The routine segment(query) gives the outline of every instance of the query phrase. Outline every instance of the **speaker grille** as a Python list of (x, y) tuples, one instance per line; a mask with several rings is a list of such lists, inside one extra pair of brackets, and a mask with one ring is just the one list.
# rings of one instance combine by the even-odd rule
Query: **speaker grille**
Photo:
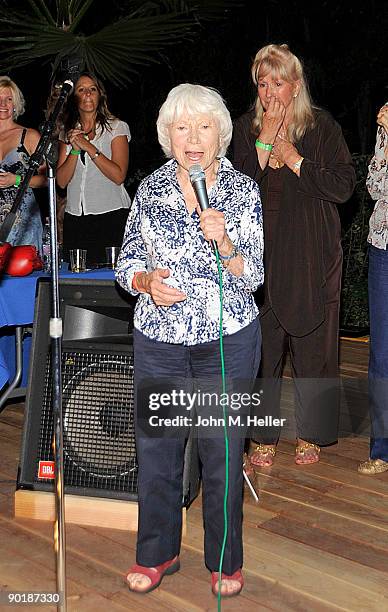
[[(120, 492), (132, 494), (137, 493), (137, 468), (134, 426), (133, 353), (122, 353), (102, 352), (101, 347), (95, 352), (87, 350), (63, 350), (62, 357), (64, 479), (65, 487), (82, 487), (104, 490), (109, 497), (109, 492)], [(44, 405), (42, 410), (37, 463), (41, 460), (53, 460), (52, 448), (53, 426), (50, 354), (46, 369), (44, 399)]]

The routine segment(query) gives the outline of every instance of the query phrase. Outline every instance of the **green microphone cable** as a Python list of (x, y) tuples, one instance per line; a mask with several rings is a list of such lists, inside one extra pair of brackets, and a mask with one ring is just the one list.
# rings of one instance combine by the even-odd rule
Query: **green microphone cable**
[[(227, 426), (225, 402), (223, 402), (223, 422), (225, 445), (225, 483), (223, 509), (224, 523), (224, 532), (219, 564), (218, 595), (217, 597), (218, 611), (221, 612), (221, 592), (222, 568), (228, 532), (228, 519), (227, 506), (229, 491), (229, 441), (228, 437)], [(218, 250), (215, 248), (215, 253), (217, 264), (219, 280), (220, 298), (220, 312), (219, 335), (220, 356), (221, 366), (222, 388), (222, 396), (226, 398), (226, 385), (225, 368), (223, 344), (223, 291), (222, 270)]]
[[(223, 403), (223, 421), (225, 444), (225, 484), (223, 510), (224, 520), (224, 532), (222, 546), (220, 555), (218, 589), (218, 611), (221, 611), (221, 590), (222, 568), (225, 550), (228, 532), (228, 521), (227, 506), (229, 490), (229, 443), (227, 427), (225, 403)], [(201, 211), (203, 211), (209, 208), (209, 203), (206, 184), (205, 172), (200, 164), (194, 164), (189, 169), (189, 177), (197, 198)], [(222, 392), (226, 395), (226, 387), (225, 368), (223, 346), (223, 292), (222, 271), (221, 264), (216, 241), (211, 239), (211, 244), (216, 257), (219, 278), (220, 300), (220, 314), (219, 337), (222, 384)]]

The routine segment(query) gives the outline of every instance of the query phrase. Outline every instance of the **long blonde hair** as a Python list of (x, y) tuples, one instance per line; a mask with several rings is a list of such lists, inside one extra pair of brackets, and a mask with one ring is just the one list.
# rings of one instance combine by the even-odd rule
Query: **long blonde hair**
[[(293, 112), (292, 119), (288, 127), (288, 136), (292, 142), (299, 140), (309, 128), (313, 127), (314, 123), (313, 106), (301, 61), (290, 51), (288, 45), (284, 44), (281, 45), (271, 44), (264, 47), (258, 51), (254, 59), (251, 70), (252, 80), (257, 88), (259, 79), (263, 77), (269, 73), (274, 76), (279, 77), (291, 84), (299, 80), (299, 87), (297, 96), (293, 99)], [(252, 125), (254, 133), (257, 135), (260, 131), (262, 127), (262, 121), (264, 110), (258, 95), (255, 105), (255, 117)]]

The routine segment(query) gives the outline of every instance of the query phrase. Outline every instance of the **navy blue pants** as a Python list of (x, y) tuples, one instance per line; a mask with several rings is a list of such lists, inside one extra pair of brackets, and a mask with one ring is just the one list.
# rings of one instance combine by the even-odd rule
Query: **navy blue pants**
[(379, 249), (370, 245), (369, 254), (368, 289), (369, 295), (370, 337), (370, 356), (368, 376), (369, 380), (369, 395), (371, 419), (371, 425), (370, 458), (375, 459), (381, 459), (388, 462), (388, 250)]
[[(183, 470), (185, 441), (184, 437), (162, 438), (146, 437), (137, 431), (137, 450), (139, 467), (138, 482), (139, 515), (137, 549), (137, 564), (149, 567), (161, 564), (179, 554), (181, 541)], [(221, 380), (219, 341), (213, 341), (193, 346), (175, 345), (151, 340), (135, 329), (134, 334), (134, 375), (136, 396), (140, 380), (175, 377), (201, 379), (212, 377)], [(205, 565), (212, 571), (218, 571), (224, 528), (223, 508), (225, 481), (225, 442), (223, 436), (208, 438), (202, 437), (198, 439), (198, 449), (202, 468)], [(230, 575), (242, 566), (242, 503), (243, 485), (242, 464), (245, 439), (243, 435), (229, 437), (229, 492), (227, 508), (228, 516), (228, 533), (222, 571)], [(257, 319), (249, 325), (235, 334), (224, 337), (225, 368), (228, 378), (253, 381), (257, 375), (260, 359), (261, 336), (259, 320)]]

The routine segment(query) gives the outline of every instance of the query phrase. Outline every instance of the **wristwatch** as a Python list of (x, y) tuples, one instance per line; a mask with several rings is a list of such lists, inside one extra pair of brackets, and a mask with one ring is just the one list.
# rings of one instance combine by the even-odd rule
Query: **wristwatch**
[(97, 149), (96, 148), (96, 152), (92, 155), (90, 156), (92, 160), (95, 160), (101, 153), (101, 151)]
[(298, 173), (296, 172), (300, 171), (301, 165), (304, 159), (305, 158), (301, 157), (300, 158), (294, 165), (293, 163), (292, 169), (294, 173)]

